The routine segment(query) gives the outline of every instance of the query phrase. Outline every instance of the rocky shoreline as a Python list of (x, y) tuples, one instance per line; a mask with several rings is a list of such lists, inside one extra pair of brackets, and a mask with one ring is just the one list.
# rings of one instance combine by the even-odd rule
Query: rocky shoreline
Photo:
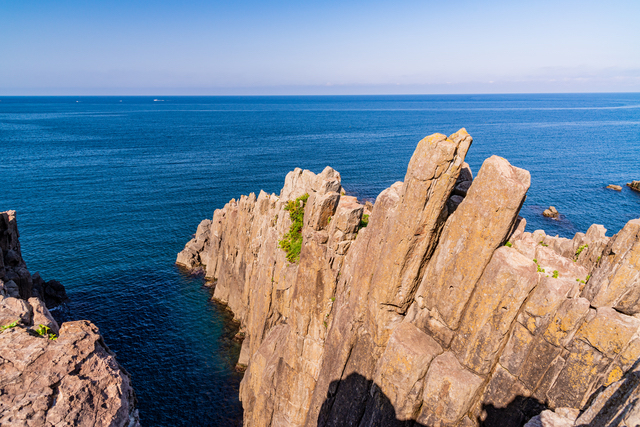
[(136, 401), (129, 374), (116, 362), (115, 355), (104, 342), (96, 326), (86, 320), (66, 322), (59, 326), (48, 310), (68, 299), (63, 286), (57, 281), (44, 281), (38, 273), (30, 274), (22, 257), (15, 211), (0, 212), (0, 425), (5, 426), (122, 426), (139, 427), (138, 412), (135, 408)]
[[(595, 225), (571, 239), (547, 236), (543, 231), (525, 232), (526, 221), (518, 215), (530, 184), (529, 173), (494, 155), (485, 161), (475, 180), (464, 160), (472, 140), (464, 129), (448, 137), (437, 133), (420, 141), (410, 162), (404, 182), (397, 182), (379, 195), (365, 222), (365, 206), (342, 191), (340, 174), (328, 167), (319, 175), (298, 169), (288, 174), (280, 196), (262, 192), (232, 200), (199, 225), (194, 237), (177, 257), (177, 263), (188, 268), (205, 268), (207, 278), (215, 282), (214, 298), (226, 303), (240, 323), (244, 338), (239, 364), (248, 366), (240, 389), (245, 426), (389, 426), (520, 426), (529, 421), (529, 426), (634, 425), (640, 420), (638, 360), (640, 356), (640, 219), (629, 222), (617, 235), (608, 238), (603, 226)], [(286, 206), (306, 194), (299, 261), (290, 264), (280, 242), (293, 224)]]

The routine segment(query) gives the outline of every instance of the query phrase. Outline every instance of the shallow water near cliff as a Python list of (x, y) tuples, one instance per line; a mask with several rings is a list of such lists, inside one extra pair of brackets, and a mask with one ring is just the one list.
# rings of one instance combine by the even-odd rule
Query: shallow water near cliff
[[(607, 190), (604, 186), (640, 179), (640, 94), (580, 94), (572, 95), (381, 96), (335, 97), (162, 97), (162, 103), (151, 97), (94, 97), (0, 98), (0, 162), (3, 174), (0, 210), (17, 209), (23, 253), (31, 272), (40, 271), (45, 279), (61, 280), (73, 301), (56, 316), (72, 319), (87, 318), (97, 324), (122, 365), (131, 373), (144, 426), (206, 426), (238, 424), (242, 414), (237, 395), (241, 375), (233, 370), (240, 346), (231, 339), (236, 329), (227, 310), (209, 301), (210, 295), (201, 278), (188, 275), (174, 266), (175, 258), (203, 218), (209, 218), (231, 198), (257, 191), (279, 192), (287, 172), (297, 166), (319, 172), (328, 164), (340, 171), (346, 191), (369, 200), (394, 182), (403, 179), (410, 156), (421, 138), (435, 132), (450, 134), (464, 126), (475, 139), (467, 158), (475, 175), (485, 159), (494, 153), (531, 172), (532, 184), (521, 213), (528, 221), (528, 231), (539, 228), (568, 238), (596, 223), (604, 224), (612, 236), (629, 220), (640, 216), (640, 195), (623, 186), (623, 192)], [(552, 204), (564, 215), (560, 221), (545, 219), (540, 212)]]

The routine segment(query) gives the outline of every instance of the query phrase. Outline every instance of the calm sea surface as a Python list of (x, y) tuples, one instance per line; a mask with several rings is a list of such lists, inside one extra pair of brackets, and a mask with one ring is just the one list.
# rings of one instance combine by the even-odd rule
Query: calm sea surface
[[(286, 173), (297, 166), (319, 172), (328, 164), (340, 172), (347, 191), (362, 198), (375, 198), (380, 191), (403, 178), (412, 152), (420, 138), (435, 132), (450, 134), (464, 126), (475, 139), (467, 158), (475, 176), (484, 159), (495, 153), (532, 173), (532, 185), (521, 213), (527, 220), (529, 232), (539, 228), (568, 238), (596, 223), (604, 224), (612, 236), (629, 220), (640, 217), (640, 195), (624, 187), (621, 193), (603, 188), (640, 178), (640, 94), (581, 94), (567, 95), (304, 97), (163, 97), (156, 101), (151, 97), (0, 97), (0, 210), (17, 209), (23, 251), (30, 271), (64, 283), (73, 301), (56, 315), (62, 318), (88, 318), (98, 325), (122, 365), (132, 374), (144, 426), (202, 426), (231, 425), (242, 416), (237, 394), (240, 375), (233, 371), (239, 348), (231, 339), (235, 331), (228, 312), (209, 301), (210, 294), (200, 278), (190, 277), (174, 267), (175, 258), (201, 221), (232, 198), (261, 190), (279, 193)], [(560, 222), (542, 218), (541, 211), (552, 204), (565, 216)]]

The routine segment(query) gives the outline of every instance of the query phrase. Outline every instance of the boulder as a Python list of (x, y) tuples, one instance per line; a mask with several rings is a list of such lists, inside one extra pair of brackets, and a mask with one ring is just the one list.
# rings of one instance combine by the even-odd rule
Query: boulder
[(621, 191), (622, 189), (622, 187), (618, 185), (610, 184), (605, 188), (617, 191)]
[(554, 206), (550, 206), (549, 208), (543, 211), (543, 216), (554, 219), (558, 219), (559, 217), (559, 213), (555, 207)]
[(640, 180), (638, 181), (633, 181), (629, 183), (625, 184), (633, 190), (640, 192)]

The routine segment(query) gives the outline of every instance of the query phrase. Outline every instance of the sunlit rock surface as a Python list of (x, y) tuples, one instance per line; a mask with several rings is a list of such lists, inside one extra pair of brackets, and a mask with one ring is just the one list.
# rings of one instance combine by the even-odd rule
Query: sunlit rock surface
[[(640, 220), (630, 221), (619, 234), (610, 238), (599, 224), (571, 239), (548, 236), (541, 230), (527, 232), (526, 221), (518, 216), (531, 181), (529, 173), (494, 155), (485, 161), (475, 179), (464, 160), (472, 140), (464, 128), (449, 137), (436, 133), (419, 142), (403, 182), (396, 183), (379, 195), (372, 209), (343, 194), (339, 173), (328, 167), (319, 175), (297, 169), (287, 175), (281, 195), (252, 194), (230, 202), (200, 224), (195, 236), (178, 256), (177, 262), (189, 268), (205, 266), (207, 277), (216, 284), (214, 297), (230, 305), (245, 335), (239, 363), (248, 366), (240, 389), (245, 426), (371, 426), (378, 425), (473, 426), (477, 425), (520, 426), (539, 413), (531, 422), (543, 425), (568, 425), (618, 408), (607, 396), (615, 394), (627, 415), (637, 412), (629, 381), (636, 381), (634, 362), (640, 357), (639, 314), (640, 286)], [(306, 193), (310, 195), (305, 208), (302, 249), (299, 263), (290, 264), (278, 243), (292, 224), (284, 204)], [(360, 222), (369, 209), (368, 226)]]

